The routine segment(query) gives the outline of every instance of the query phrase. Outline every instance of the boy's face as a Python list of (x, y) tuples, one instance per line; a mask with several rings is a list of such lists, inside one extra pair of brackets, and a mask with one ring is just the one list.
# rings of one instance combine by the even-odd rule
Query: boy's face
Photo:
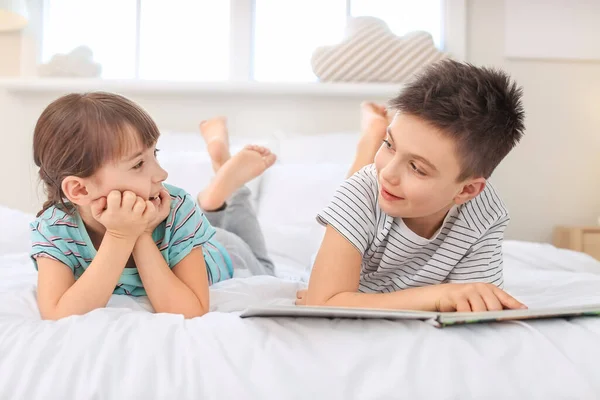
[(389, 215), (408, 219), (428, 217), (439, 215), (442, 219), (453, 204), (461, 204), (478, 195), (483, 189), (485, 182), (484, 178), (470, 179), (460, 182), (456, 180), (462, 171), (453, 140), (442, 134), (434, 127), (415, 116), (397, 113), (389, 127), (387, 137), (374, 159), (380, 187), (379, 200), (380, 208)]

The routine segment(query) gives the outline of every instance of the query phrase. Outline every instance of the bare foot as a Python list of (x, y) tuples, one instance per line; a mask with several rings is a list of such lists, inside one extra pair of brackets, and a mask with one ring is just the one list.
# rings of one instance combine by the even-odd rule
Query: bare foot
[(249, 145), (225, 162), (217, 172), (214, 178), (205, 190), (197, 196), (199, 204), (203, 210), (208, 211), (215, 210), (221, 207), (234, 192), (253, 179), (259, 176), (267, 169), (275, 163), (276, 157), (270, 150), (264, 147), (255, 145)]
[(361, 105), (361, 136), (358, 143), (354, 162), (348, 173), (348, 177), (352, 175), (363, 167), (374, 162), (374, 158), (387, 135), (387, 127), (391, 121), (387, 114), (387, 110), (384, 106), (369, 102), (363, 102)]
[(229, 142), (227, 127), (227, 121), (225, 117), (217, 117), (208, 120), (202, 121), (199, 126), (202, 135), (205, 141), (209, 155), (211, 158), (212, 165), (215, 172), (228, 160), (230, 159)]
[(363, 102), (361, 105), (361, 142), (370, 143), (377, 143), (377, 149), (386, 136), (387, 127), (391, 122), (387, 114), (387, 110), (385, 106), (376, 104), (371, 102)]

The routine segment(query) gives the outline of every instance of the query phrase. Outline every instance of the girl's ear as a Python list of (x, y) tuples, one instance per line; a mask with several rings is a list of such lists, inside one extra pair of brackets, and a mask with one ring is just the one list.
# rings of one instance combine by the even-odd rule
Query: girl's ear
[(460, 205), (465, 203), (479, 195), (484, 189), (486, 185), (486, 180), (483, 178), (475, 178), (477, 179), (472, 179), (464, 183), (461, 192), (456, 195), (453, 202), (457, 205)]
[(72, 203), (79, 206), (89, 205), (92, 200), (90, 197), (87, 186), (88, 183), (86, 179), (78, 177), (73, 176), (69, 176), (63, 179), (61, 187), (64, 194), (67, 199)]

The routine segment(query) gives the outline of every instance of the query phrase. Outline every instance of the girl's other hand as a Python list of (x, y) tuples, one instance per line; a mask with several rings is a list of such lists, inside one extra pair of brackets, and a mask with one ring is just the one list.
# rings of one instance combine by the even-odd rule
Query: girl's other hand
[(121, 192), (114, 189), (105, 197), (95, 200), (91, 205), (92, 216), (106, 228), (106, 234), (119, 239), (136, 240), (144, 231), (147, 227), (150, 221), (154, 216), (147, 206), (147, 202), (142, 198), (130, 191)]
[(145, 230), (145, 232), (151, 234), (155, 230), (157, 226), (169, 216), (170, 212), (171, 201), (171, 197), (169, 193), (166, 189), (162, 189), (159, 194), (159, 199), (151, 201), (147, 201), (147, 209), (153, 209), (152, 216), (149, 221), (148, 225)]

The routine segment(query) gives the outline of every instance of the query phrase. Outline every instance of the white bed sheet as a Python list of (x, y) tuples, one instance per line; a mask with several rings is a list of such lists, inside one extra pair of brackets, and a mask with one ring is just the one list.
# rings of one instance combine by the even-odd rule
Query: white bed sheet
[[(108, 308), (54, 322), (40, 320), (35, 301), (35, 274), (25, 253), (17, 253), (0, 257), (0, 399), (109, 399), (118, 398), (149, 399), (183, 398), (222, 399), (305, 399), (310, 395), (325, 399), (409, 398), (414, 399), (518, 399), (600, 399), (600, 318), (514, 322), (454, 327), (439, 330), (421, 322), (305, 319), (240, 319), (236, 313), (247, 306), (273, 303), (290, 304), (301, 283), (269, 277), (230, 280), (214, 286), (211, 293), (214, 312), (195, 320), (183, 320), (180, 316), (149, 313), (147, 301), (114, 295)], [(531, 306), (600, 303), (600, 263), (584, 255), (538, 244), (506, 242), (506, 289)]]

